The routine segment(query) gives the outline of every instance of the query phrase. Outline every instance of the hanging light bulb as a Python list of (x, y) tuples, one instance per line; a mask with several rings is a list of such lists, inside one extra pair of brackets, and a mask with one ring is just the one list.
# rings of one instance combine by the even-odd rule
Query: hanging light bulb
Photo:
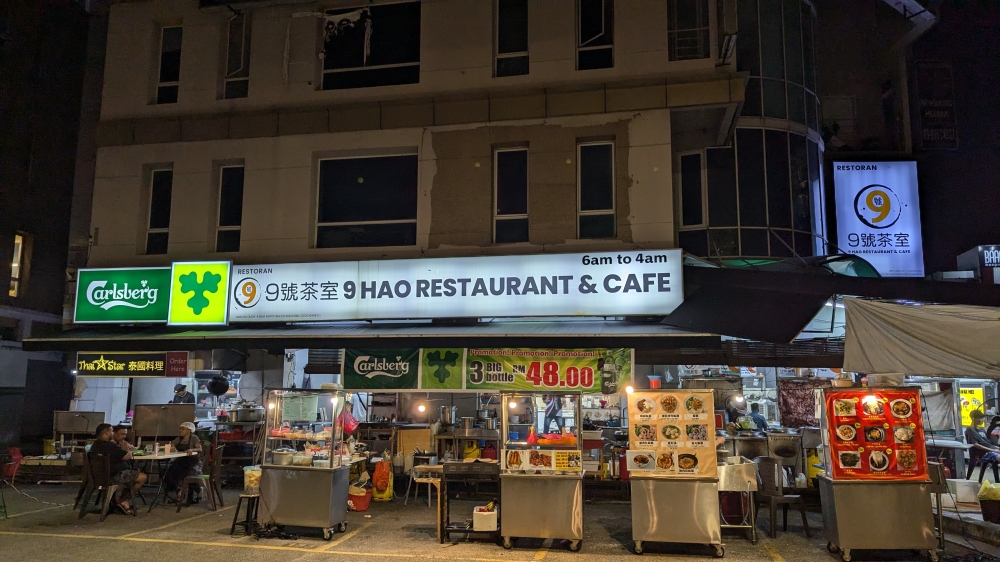
[(515, 401), (513, 399), (509, 401), (508, 406), (511, 409), (515, 409), (517, 405)]
[(631, 394), (635, 391), (634, 390), (633, 386), (629, 385), (627, 386), (626, 386), (625, 390), (627, 394)]
[(424, 404), (420, 404), (417, 408), (418, 412), (423, 413), (426, 411), (426, 407)]

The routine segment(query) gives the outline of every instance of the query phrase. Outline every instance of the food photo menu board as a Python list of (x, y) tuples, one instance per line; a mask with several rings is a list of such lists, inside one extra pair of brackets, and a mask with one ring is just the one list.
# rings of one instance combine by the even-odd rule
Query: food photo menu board
[(856, 480), (928, 480), (927, 463), (919, 393), (919, 389), (899, 388), (895, 389), (869, 389), (829, 390), (825, 392), (825, 402), (829, 449), (830, 474), (833, 479)]
[(629, 450), (627, 454), (627, 465), (630, 472), (676, 477), (717, 477), (717, 462), (715, 434), (713, 390), (686, 390), (672, 391), (655, 391), (635, 392), (628, 396), (629, 432)]

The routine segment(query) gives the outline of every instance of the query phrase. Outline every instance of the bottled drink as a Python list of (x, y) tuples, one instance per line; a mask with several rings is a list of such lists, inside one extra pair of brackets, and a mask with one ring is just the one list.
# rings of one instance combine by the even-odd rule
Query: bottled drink
[[(601, 368), (601, 390), (602, 394), (609, 395), (617, 394), (618, 372), (613, 354), (611, 349), (607, 349), (603, 360), (603, 364), (598, 366)], [(600, 365), (601, 360), (597, 361)]]

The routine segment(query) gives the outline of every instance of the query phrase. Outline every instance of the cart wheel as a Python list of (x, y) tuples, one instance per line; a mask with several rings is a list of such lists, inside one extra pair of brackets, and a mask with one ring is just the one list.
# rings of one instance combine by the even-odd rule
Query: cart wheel
[(323, 536), (324, 540), (328, 541), (332, 540), (334, 534), (332, 529), (324, 528), (323, 531)]
[(938, 562), (939, 558), (937, 553), (936, 550), (928, 550), (928, 557), (931, 562)]
[(634, 553), (638, 555), (642, 555), (643, 554), (642, 541), (636, 541), (633, 549)]
[(581, 548), (581, 542), (583, 541), (577, 540), (573, 541), (571, 541), (569, 547), (570, 551), (574, 552), (578, 552)]
[(725, 548), (721, 545), (713, 545), (714, 551), (714, 557), (716, 558), (720, 558), (724, 557), (725, 553)]
[(507, 536), (506, 535), (503, 539), (502, 545), (504, 549), (508, 549), (508, 550), (512, 548), (512, 538)]
[(343, 533), (347, 531), (347, 523), (346, 521), (338, 524), (336, 528), (337, 532)]
[(837, 553), (839, 550), (839, 548), (831, 542), (828, 542), (826, 547), (829, 553)]
[(843, 562), (851, 562), (852, 558), (851, 556), (850, 549), (843, 549), (841, 552), (841, 558)]

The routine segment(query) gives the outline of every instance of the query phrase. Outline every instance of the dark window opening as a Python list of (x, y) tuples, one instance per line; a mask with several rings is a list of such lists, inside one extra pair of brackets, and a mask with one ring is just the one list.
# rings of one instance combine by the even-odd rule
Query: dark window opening
[(157, 104), (176, 103), (178, 98), (178, 88), (181, 56), (182, 38), (182, 27), (177, 26), (173, 27), (165, 27), (161, 29), (160, 54), (157, 94)]
[(736, 226), (738, 222), (738, 215), (735, 156), (733, 147), (725, 148), (710, 148), (705, 150), (708, 192), (709, 226), (713, 227), (728, 226)]
[(147, 254), (167, 254), (171, 208), (173, 171), (168, 169), (166, 170), (154, 170), (151, 175), (150, 203), (146, 251)]
[(244, 183), (244, 176), (245, 170), (243, 166), (227, 166), (220, 169), (220, 192), (218, 226), (216, 252), (235, 252), (240, 250), (240, 238), (242, 218)]
[(707, 0), (669, 0), (668, 7), (668, 52), (669, 60), (674, 61), (702, 59), (710, 57), (709, 8)]
[(614, 148), (611, 142), (596, 143), (582, 144), (578, 146), (579, 218), (579, 238), (615, 238), (614, 171)]
[(737, 129), (736, 135), (737, 141), (739, 206), (740, 226), (767, 226), (767, 198), (764, 162), (763, 131), (758, 129)]
[(528, 242), (528, 149), (496, 150), (494, 164), (496, 201), (495, 214), (495, 241), (499, 243)]
[(587, 70), (605, 68), (612, 68), (614, 64), (613, 53), (614, 31), (614, 0), (578, 0), (578, 33), (577, 70)]
[(496, 77), (528, 74), (529, 65), (528, 52), (528, 19), (527, 0), (498, 0), (496, 20)]
[(317, 247), (353, 247), (414, 245), (416, 241), (418, 162), (416, 155), (321, 160), (319, 172)]
[(224, 98), (228, 99), (245, 98), (248, 94), (250, 53), (250, 23), (247, 13), (243, 11), (232, 16), (228, 21), (227, 40), (227, 64), (225, 77)]
[(681, 205), (682, 215), (681, 226), (695, 226), (703, 224), (702, 158), (700, 153), (683, 155), (680, 159), (681, 177)]
[(419, 81), (421, 5), (419, 1), (368, 6), (351, 10), (331, 10), (326, 13), (324, 28), (323, 71), (323, 89), (344, 89), (415, 83)]

